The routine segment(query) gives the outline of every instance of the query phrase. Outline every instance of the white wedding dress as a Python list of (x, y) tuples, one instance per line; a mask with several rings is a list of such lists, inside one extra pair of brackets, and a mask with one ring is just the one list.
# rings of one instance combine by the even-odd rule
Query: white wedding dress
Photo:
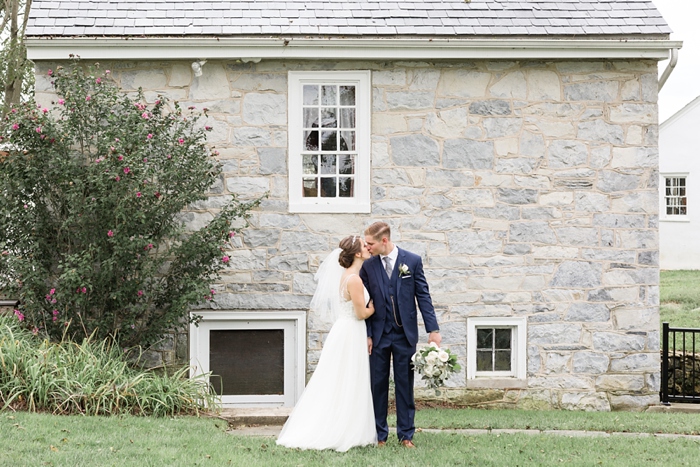
[[(376, 445), (377, 439), (370, 384), (370, 373), (365, 320), (357, 319), (351, 301), (341, 300), (340, 312), (327, 337), (316, 369), (302, 395), (284, 426), (277, 440), (277, 444), (291, 448), (324, 450), (329, 449), (344, 452), (355, 446)], [(369, 301), (369, 293), (365, 290), (365, 301)]]

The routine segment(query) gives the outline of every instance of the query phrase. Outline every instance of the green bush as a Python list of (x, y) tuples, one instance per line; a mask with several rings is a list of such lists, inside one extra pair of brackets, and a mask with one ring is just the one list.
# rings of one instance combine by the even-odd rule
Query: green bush
[(0, 314), (0, 411), (10, 407), (35, 411), (48, 411), (59, 414), (112, 415), (120, 414), (149, 415), (159, 416), (197, 413), (206, 407), (215, 407), (217, 399), (215, 394), (211, 391), (204, 377), (186, 379), (187, 367), (172, 374), (136, 370), (129, 366), (119, 347), (108, 340), (98, 341), (88, 338), (80, 344), (69, 341), (54, 343), (38, 338), (21, 326), (15, 317)]
[(0, 163), (0, 190), (4, 196), (0, 208), (0, 284), (4, 295), (19, 298), (22, 306), (15, 312), (28, 328), (58, 341), (66, 336), (78, 342), (89, 336), (102, 340), (110, 335), (124, 347), (154, 344), (171, 328), (189, 321), (189, 310), (193, 304), (212, 299), (211, 285), (228, 262), (224, 247), (236, 230), (246, 226), (249, 212), (259, 202), (241, 203), (234, 197), (207, 226), (195, 232), (184, 231), (182, 212), (193, 203), (206, 199), (207, 190), (220, 178), (220, 168), (206, 142), (206, 131), (211, 129), (197, 121), (202, 116), (193, 107), (186, 111), (162, 96), (151, 106), (144, 105), (142, 94), (131, 97), (119, 91), (111, 79), (109, 69), (99, 74), (75, 61), (70, 67), (49, 71), (58, 97), (51, 111), (31, 102), (12, 109), (3, 123), (0, 145), (6, 152)]

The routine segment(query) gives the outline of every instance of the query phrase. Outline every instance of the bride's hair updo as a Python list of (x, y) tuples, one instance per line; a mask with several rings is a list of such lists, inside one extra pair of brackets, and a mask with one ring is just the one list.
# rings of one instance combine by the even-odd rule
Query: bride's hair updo
[(339, 263), (343, 268), (347, 268), (351, 266), (354, 260), (354, 255), (360, 252), (362, 247), (362, 240), (360, 236), (354, 235), (356, 236), (349, 236), (343, 239), (339, 242), (339, 246), (342, 250), (339, 256)]

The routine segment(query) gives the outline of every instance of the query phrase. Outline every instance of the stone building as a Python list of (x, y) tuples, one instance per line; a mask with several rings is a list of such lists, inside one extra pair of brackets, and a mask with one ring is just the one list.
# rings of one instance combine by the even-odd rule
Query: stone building
[[(460, 356), (464, 371), (451, 380), (445, 397), (479, 405), (603, 410), (638, 409), (657, 403), (659, 389), (657, 63), (681, 44), (669, 40), (670, 30), (650, 1), (600, 0), (529, 1), (489, 0), (396, 3), (365, 0), (343, 2), (167, 1), (34, 1), (27, 32), (29, 57), (37, 64), (37, 101), (47, 104), (52, 98), (45, 71), (71, 54), (102, 62), (125, 92), (143, 88), (149, 103), (162, 93), (187, 105), (209, 108), (210, 143), (218, 148), (224, 175), (207, 202), (187, 213), (193, 226), (209, 219), (231, 192), (248, 198), (270, 193), (230, 252), (231, 261), (210, 310), (196, 310), (205, 320), (189, 332), (189, 356), (199, 371), (212, 371), (224, 381), (224, 404), (293, 405), (316, 362), (328, 327), (307, 312), (318, 264), (343, 236), (359, 233), (375, 219), (389, 222), (397, 245), (422, 255), (445, 345)], [(182, 333), (171, 345), (185, 349)]]

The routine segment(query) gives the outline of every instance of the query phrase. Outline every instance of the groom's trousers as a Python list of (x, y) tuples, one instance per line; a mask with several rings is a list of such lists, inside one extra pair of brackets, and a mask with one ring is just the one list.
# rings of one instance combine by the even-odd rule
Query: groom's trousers
[(392, 328), (385, 330), (377, 346), (373, 347), (370, 357), (371, 375), (371, 380), (375, 419), (378, 441), (386, 441), (389, 432), (387, 421), (390, 366), (393, 356), (393, 366), (395, 390), (397, 421), (397, 434), (400, 441), (412, 439), (415, 431), (414, 420), (415, 413), (414, 390), (414, 373), (411, 363), (411, 358), (417, 348), (409, 343), (403, 331)]

